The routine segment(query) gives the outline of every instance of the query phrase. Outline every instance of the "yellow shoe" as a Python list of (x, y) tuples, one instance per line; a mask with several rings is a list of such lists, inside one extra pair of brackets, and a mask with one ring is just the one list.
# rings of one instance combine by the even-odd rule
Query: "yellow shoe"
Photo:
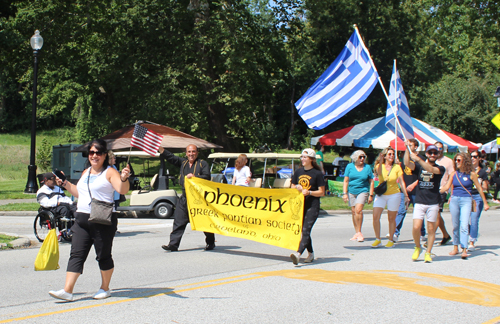
[(387, 248), (393, 248), (395, 244), (393, 241), (389, 240), (387, 244), (384, 246)]
[(373, 248), (377, 248), (381, 246), (382, 246), (381, 240), (380, 239), (376, 239), (372, 245), (370, 246)]
[(412, 260), (415, 261), (418, 259), (421, 252), (421, 247), (416, 247), (415, 245), (415, 250), (412, 256)]
[(425, 254), (424, 261), (426, 263), (431, 263), (432, 261), (431, 253), (426, 252)]

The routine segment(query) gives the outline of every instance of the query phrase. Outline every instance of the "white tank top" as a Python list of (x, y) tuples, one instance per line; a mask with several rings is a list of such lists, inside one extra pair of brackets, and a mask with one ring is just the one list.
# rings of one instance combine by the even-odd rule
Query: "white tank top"
[[(91, 209), (90, 205), (91, 201), (91, 197), (89, 193), (89, 187), (91, 192), (92, 198), (112, 203), (114, 202), (113, 197), (114, 189), (111, 184), (107, 179), (106, 175), (108, 171), (111, 167), (109, 165), (108, 168), (102, 172), (96, 175), (90, 174), (90, 170), (88, 168), (86, 173), (80, 179), (77, 184), (78, 198), (77, 208), (77, 212), (86, 213), (90, 213)], [(90, 177), (90, 185), (86, 185), (89, 181)], [(112, 211), (115, 211), (114, 206)]]

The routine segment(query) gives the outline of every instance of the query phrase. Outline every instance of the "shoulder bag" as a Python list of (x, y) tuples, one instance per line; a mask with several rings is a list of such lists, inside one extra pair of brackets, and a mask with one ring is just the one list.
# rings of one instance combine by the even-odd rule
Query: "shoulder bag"
[[(378, 184), (378, 186), (374, 188), (374, 193), (379, 196), (383, 195), (387, 190), (387, 180), (384, 181)], [(389, 177), (390, 173), (391, 172), (393, 167), (392, 166), (387, 176), (387, 178)]]
[(472, 198), (472, 194), (464, 187), (459, 178), (457, 174), (457, 171), (455, 174), (457, 178), (457, 179), (462, 187), (468, 192), (472, 199), (471, 212), (476, 212), (477, 210), (477, 204), (473, 197)]
[(90, 169), (89, 167), (88, 183), (87, 181), (88, 186), (89, 194), (91, 198), (91, 210), (89, 220), (89, 222), (105, 225), (112, 225), (112, 215), (114, 203), (107, 202), (92, 198), (91, 191), (89, 186), (90, 180)]

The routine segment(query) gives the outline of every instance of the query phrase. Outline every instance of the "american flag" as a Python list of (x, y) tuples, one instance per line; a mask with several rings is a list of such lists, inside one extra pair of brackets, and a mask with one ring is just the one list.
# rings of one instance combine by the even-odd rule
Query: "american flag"
[(134, 132), (132, 136), (131, 142), (131, 146), (138, 148), (146, 152), (152, 156), (155, 156), (162, 142), (163, 136), (159, 134), (140, 125), (135, 125)]

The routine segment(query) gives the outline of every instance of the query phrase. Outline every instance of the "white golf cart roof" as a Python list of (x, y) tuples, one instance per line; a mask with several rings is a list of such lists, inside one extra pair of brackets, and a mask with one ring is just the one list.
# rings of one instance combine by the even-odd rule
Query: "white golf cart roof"
[[(298, 159), (301, 157), (301, 153), (211, 153), (207, 158), (230, 159), (236, 159), (241, 154), (245, 154), (248, 159), (254, 158), (277, 159)], [(316, 155), (316, 158), (322, 158), (318, 155)]]

